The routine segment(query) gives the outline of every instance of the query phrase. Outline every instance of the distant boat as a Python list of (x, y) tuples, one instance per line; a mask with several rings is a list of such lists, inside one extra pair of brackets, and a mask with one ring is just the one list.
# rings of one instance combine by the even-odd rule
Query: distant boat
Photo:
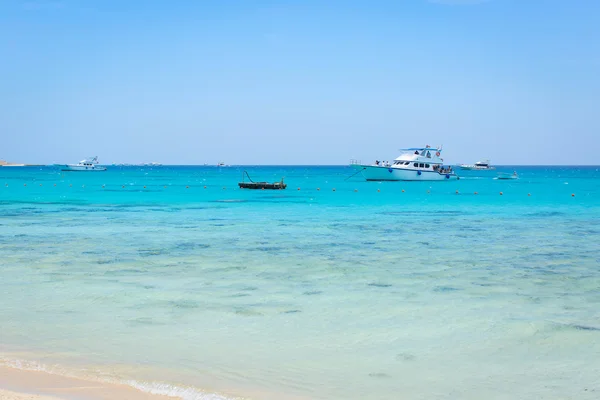
[(508, 173), (499, 173), (497, 177), (497, 179), (504, 180), (511, 180), (518, 179), (518, 175), (516, 171), (515, 170), (512, 174)]
[(461, 164), (459, 165), (460, 169), (465, 170), (476, 170), (480, 171), (491, 170), (495, 170), (495, 167), (490, 165), (490, 161), (489, 160), (485, 160), (483, 161), (479, 161), (474, 164), (471, 165), (467, 164)]
[(63, 166), (62, 171), (82, 171), (86, 172), (97, 171), (106, 171), (107, 167), (99, 166), (98, 164), (98, 160), (97, 156), (90, 159), (85, 159), (81, 161), (77, 164), (70, 164)]
[(359, 171), (367, 181), (432, 181), (455, 180), (460, 179), (453, 170), (451, 166), (444, 166), (442, 157), (440, 159), (442, 149), (428, 146), (420, 148), (412, 148), (401, 150), (404, 152), (392, 162), (376, 160), (374, 164), (366, 165), (359, 162), (351, 161), (351, 166)]
[(217, 166), (222, 167), (227, 166), (224, 162), (220, 161), (217, 165)]

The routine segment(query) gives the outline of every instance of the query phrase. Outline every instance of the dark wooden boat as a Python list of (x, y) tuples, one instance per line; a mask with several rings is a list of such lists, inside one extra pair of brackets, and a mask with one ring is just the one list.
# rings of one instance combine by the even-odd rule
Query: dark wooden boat
[[(242, 182), (239, 182), (238, 185), (241, 189), (254, 189), (277, 190), (281, 190), (286, 189), (287, 186), (284, 182), (283, 177), (280, 182), (253, 182), (246, 170), (245, 172), (244, 170)], [(246, 175), (249, 181), (250, 182), (246, 182), (245, 179)]]

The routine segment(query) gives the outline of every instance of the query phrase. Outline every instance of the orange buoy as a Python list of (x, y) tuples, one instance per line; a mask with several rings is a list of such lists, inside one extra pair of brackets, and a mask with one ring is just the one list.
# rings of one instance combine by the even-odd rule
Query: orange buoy
[(575, 194), (573, 193), (570, 195), (573, 197), (575, 197)]
[(503, 195), (503, 192), (498, 193), (501, 195)]
[(297, 190), (300, 191), (300, 188), (298, 186)]

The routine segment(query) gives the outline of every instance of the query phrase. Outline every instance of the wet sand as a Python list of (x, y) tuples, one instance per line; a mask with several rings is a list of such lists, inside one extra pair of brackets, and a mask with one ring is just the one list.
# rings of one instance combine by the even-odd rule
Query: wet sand
[(97, 382), (60, 376), (38, 371), (27, 371), (5, 367), (0, 367), (0, 400), (129, 400), (158, 400), (175, 399), (171, 397), (148, 394), (125, 385)]

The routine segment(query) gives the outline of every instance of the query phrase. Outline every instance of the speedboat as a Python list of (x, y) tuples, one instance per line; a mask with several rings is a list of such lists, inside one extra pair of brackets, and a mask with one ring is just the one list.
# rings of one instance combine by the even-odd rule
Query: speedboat
[(503, 180), (507, 180), (518, 179), (518, 175), (516, 171), (515, 170), (512, 174), (508, 173), (499, 173), (497, 177), (497, 179)]
[(486, 170), (495, 170), (495, 167), (491, 166), (489, 160), (485, 160), (483, 161), (479, 161), (474, 164), (471, 165), (467, 164), (460, 164), (459, 167), (463, 170), (479, 170), (477, 171)]
[(106, 171), (106, 167), (100, 166), (98, 164), (97, 156), (89, 159), (85, 159), (81, 161), (77, 164), (70, 164), (63, 166), (62, 171)]
[(392, 163), (385, 161), (376, 160), (374, 164), (366, 165), (356, 161), (351, 161), (351, 166), (359, 171), (367, 181), (430, 181), (457, 180), (459, 178), (453, 170), (451, 166), (445, 166), (441, 157), (442, 149), (427, 146), (422, 148), (414, 148), (402, 149), (402, 154), (395, 159)]

